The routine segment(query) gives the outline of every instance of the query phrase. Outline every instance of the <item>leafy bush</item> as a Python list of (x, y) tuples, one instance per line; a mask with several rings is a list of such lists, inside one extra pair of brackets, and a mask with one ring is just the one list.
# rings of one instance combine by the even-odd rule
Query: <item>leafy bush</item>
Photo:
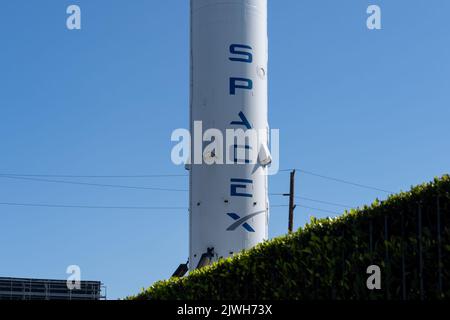
[[(446, 175), (430, 183), (415, 187), (410, 191), (391, 196), (385, 201), (376, 201), (369, 207), (350, 211), (335, 219), (312, 219), (309, 224), (295, 233), (266, 242), (228, 259), (224, 259), (208, 267), (191, 272), (189, 276), (158, 282), (132, 299), (179, 300), (268, 300), (302, 300), (331, 299), (335, 300), (426, 299), (444, 299), (450, 297), (450, 241), (450, 176)], [(382, 271), (382, 289), (373, 291), (367, 289), (367, 268), (371, 265), (378, 265)]]

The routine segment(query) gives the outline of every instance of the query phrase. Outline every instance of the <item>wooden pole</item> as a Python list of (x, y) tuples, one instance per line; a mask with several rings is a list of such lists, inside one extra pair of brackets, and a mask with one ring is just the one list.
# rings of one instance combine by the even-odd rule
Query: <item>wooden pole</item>
[(290, 174), (290, 184), (289, 203), (289, 219), (288, 232), (291, 233), (293, 232), (294, 216), (295, 204), (294, 200), (295, 194), (295, 175), (296, 171), (294, 169)]

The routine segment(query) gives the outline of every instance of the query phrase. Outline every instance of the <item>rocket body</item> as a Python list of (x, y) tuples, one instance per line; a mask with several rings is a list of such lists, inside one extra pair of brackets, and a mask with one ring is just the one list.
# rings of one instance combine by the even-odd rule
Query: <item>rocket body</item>
[[(231, 148), (223, 147), (223, 152), (204, 153), (205, 157), (223, 157), (224, 164), (190, 164), (190, 249), (189, 270), (195, 270), (202, 255), (210, 249), (214, 249), (214, 260), (227, 257), (252, 247), (268, 238), (269, 202), (268, 197), (267, 168), (260, 151), (268, 145), (268, 105), (267, 82), (268, 49), (267, 26), (267, 0), (191, 0), (191, 63), (190, 120), (191, 134), (194, 134), (196, 122), (201, 122), (203, 133), (210, 129), (220, 130), (226, 139), (226, 129), (243, 130), (258, 130), (266, 133), (257, 146), (235, 142)], [(257, 163), (248, 163), (248, 149), (255, 150), (258, 155)], [(226, 154), (233, 158), (234, 164), (226, 164)], [(190, 154), (195, 154), (194, 138)], [(208, 142), (199, 147), (203, 149)]]

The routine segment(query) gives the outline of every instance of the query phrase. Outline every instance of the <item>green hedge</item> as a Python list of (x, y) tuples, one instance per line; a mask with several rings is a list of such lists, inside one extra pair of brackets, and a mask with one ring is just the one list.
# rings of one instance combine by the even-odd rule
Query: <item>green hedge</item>
[[(337, 300), (359, 299), (370, 300), (391, 299), (396, 300), (445, 299), (450, 297), (450, 222), (450, 176), (446, 175), (430, 183), (415, 187), (411, 191), (394, 195), (384, 202), (377, 201), (369, 207), (350, 211), (335, 219), (314, 219), (298, 232), (263, 243), (232, 258), (222, 260), (206, 268), (194, 271), (187, 277), (158, 282), (132, 299), (179, 300), (233, 300), (240, 299), (263, 300), (269, 299), (296, 300), (330, 299)], [(369, 265), (378, 265), (382, 271), (382, 290), (368, 291), (366, 284), (368, 276), (366, 271)]]

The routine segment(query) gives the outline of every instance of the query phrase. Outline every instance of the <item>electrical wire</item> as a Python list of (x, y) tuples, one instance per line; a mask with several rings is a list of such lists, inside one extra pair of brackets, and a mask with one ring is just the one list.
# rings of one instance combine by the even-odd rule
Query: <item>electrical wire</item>
[[(296, 199), (302, 200), (319, 203), (334, 206), (349, 209), (353, 208), (352, 206), (336, 203), (327, 201), (314, 199), (306, 197), (298, 196), (293, 197)], [(268, 195), (275, 196), (289, 196), (289, 193), (271, 193)]]
[[(73, 185), (97, 187), (101, 187), (125, 189), (143, 190), (176, 192), (187, 192), (190, 190), (183, 189), (156, 187), (137, 186), (110, 184), (91, 183), (65, 180), (43, 179), (46, 178), (84, 178), (88, 179), (93, 178), (158, 178), (185, 177), (189, 175), (173, 174), (160, 174), (138, 175), (76, 175), (36, 174), (20, 174), (16, 173), (12, 174), (0, 173), (0, 178), (27, 181), (41, 182)], [(94, 209), (115, 209), (138, 210), (170, 210), (175, 209), (179, 210), (188, 208), (174, 207), (123, 207), (109, 206), (105, 207), (99, 206), (81, 206), (59, 205), (50, 205), (10, 203), (0, 203), (0, 205), (33, 206), (69, 208)], [(384, 192), (390, 194), (394, 192), (383, 189), (332, 177), (297, 168), (296, 171), (309, 175), (337, 182), (364, 188)], [(321, 200), (298, 196), (294, 196), (297, 199), (314, 202), (344, 208), (349, 210), (352, 206)], [(335, 214), (339, 213), (325, 209), (310, 207), (302, 205), (296, 205), (299, 207)], [(290, 194), (282, 193), (270, 193), (271, 196), (287, 196)], [(273, 205), (272, 208), (289, 207), (286, 205)], [(295, 169), (286, 169), (279, 172), (287, 172)]]
[[(33, 207), (56, 208), (63, 208), (86, 209), (97, 209), (128, 210), (188, 210), (188, 207), (162, 206), (160, 207), (156, 206), (101, 206), (79, 205), (52, 204), (29, 203), (7, 202), (0, 202), (0, 205), (5, 206), (10, 206)], [(274, 205), (270, 207), (276, 208), (283, 207), (287, 207), (287, 205)]]
[(295, 168), (294, 169), (290, 169), (280, 170), (280, 172), (285, 172), (295, 170), (301, 173), (308, 175), (313, 176), (332, 181), (345, 184), (354, 186), (367, 189), (383, 192), (388, 194), (392, 194), (395, 193), (395, 192), (380, 188), (367, 185), (350, 181), (333, 177), (328, 176), (301, 169)]
[(76, 205), (52, 204), (47, 204), (27, 203), (5, 202), (0, 202), (0, 205), (7, 206), (35, 207), (56, 208), (64, 208), (87, 209), (100, 209), (123, 210), (186, 210), (189, 208), (183, 207), (148, 207), (126, 206), (98, 206)]
[(324, 209), (312, 207), (301, 205), (297, 205), (295, 206), (310, 210), (318, 211), (332, 214), (336, 215), (340, 215), (341, 213), (336, 212)]
[(188, 190), (184, 189), (165, 188), (159, 187), (153, 187), (133, 186), (125, 185), (105, 184), (91, 183), (61, 180), (44, 179), (38, 178), (24, 177), (14, 176), (0, 175), (0, 178), (28, 181), (40, 182), (75, 185), (85, 186), (98, 187), (104, 187), (120, 189), (124, 189), (147, 190), (156, 191), (179, 192), (188, 192)]
[(102, 178), (111, 179), (132, 178), (158, 178), (187, 177), (190, 175), (182, 174), (161, 174), (139, 175), (67, 175), (45, 174), (29, 174), (7, 173), (0, 173), (0, 176), (21, 177), (49, 178), (82, 178), (89, 179), (94, 178), (92, 179)]
[[(106, 178), (110, 179), (117, 178), (159, 178), (182, 177), (189, 177), (185, 174), (152, 174), (144, 175), (146, 174), (136, 175), (76, 175), (36, 174), (1, 173), (0, 172), (0, 177), (11, 178), (29, 178), (27, 179), (36, 178)], [(294, 168), (296, 169), (284, 169), (279, 172), (286, 172), (295, 170), (301, 173), (336, 182), (372, 190), (379, 191), (390, 194), (395, 193), (385, 189), (354, 182), (309, 171), (302, 169)], [(142, 189), (142, 187), (135, 187), (111, 185), (94, 184), (94, 186), (121, 187), (136, 189)], [(41, 180), (44, 182), (48, 182), (63, 183), (65, 182)], [(171, 191), (164, 188), (150, 188), (158, 190), (163, 189), (163, 191)], [(67, 182), (73, 184), (82, 184), (84, 183)], [(91, 183), (86, 185), (92, 185)], [(143, 189), (149, 189), (148, 187)], [(174, 191), (180, 191), (179, 189)]]
[(347, 209), (351, 209), (353, 207), (351, 206), (345, 205), (332, 202), (325, 201), (321, 200), (313, 199), (306, 197), (302, 197), (296, 196), (298, 197), (293, 197), (296, 199), (309, 201), (313, 202), (318, 203), (329, 205), (343, 208)]

